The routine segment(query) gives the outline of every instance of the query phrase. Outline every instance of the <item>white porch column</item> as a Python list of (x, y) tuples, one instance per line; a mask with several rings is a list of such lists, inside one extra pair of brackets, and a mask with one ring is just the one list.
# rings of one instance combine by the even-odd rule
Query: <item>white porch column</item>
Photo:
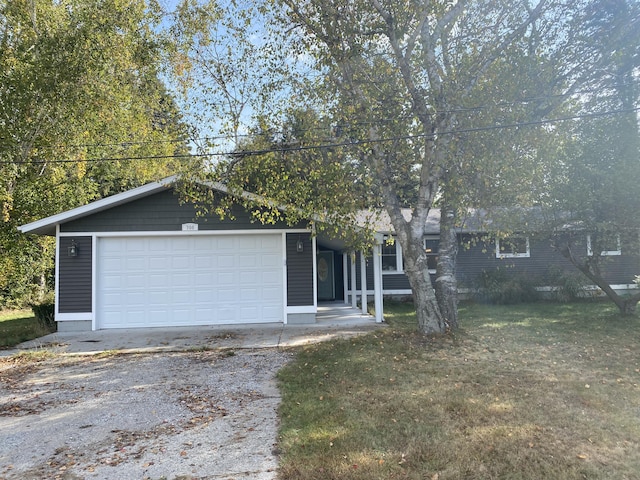
[(374, 280), (374, 298), (375, 318), (377, 323), (381, 323), (383, 320), (383, 299), (382, 276), (382, 270), (381, 243), (377, 241), (376, 242), (373, 248), (373, 258)]
[(366, 259), (364, 251), (360, 250), (361, 270), (361, 310), (363, 315), (366, 315), (368, 313), (367, 308), (367, 290), (366, 267)]
[(344, 303), (347, 304), (349, 303), (349, 299), (348, 294), (349, 294), (348, 283), (348, 253), (343, 253), (343, 293)]
[(357, 293), (356, 272), (356, 267), (355, 262), (357, 257), (354, 251), (351, 255), (351, 266), (350, 270), (351, 274), (351, 305), (353, 309), (357, 308), (357, 298), (356, 291)]

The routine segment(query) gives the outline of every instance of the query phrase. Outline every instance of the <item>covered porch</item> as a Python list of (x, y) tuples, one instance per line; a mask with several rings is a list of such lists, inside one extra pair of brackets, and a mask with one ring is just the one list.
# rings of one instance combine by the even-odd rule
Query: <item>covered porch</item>
[[(353, 319), (357, 316), (364, 317), (370, 317), (377, 323), (382, 323), (384, 319), (383, 308), (382, 254), (381, 250), (383, 239), (379, 235), (370, 252), (360, 251), (349, 251), (344, 242), (319, 234), (315, 239), (315, 276), (316, 280), (317, 304), (316, 323), (324, 323), (336, 318)], [(374, 312), (372, 317), (369, 312), (369, 306), (373, 306)], [(373, 295), (373, 304), (368, 302)], [(369, 264), (369, 275), (366, 273)]]

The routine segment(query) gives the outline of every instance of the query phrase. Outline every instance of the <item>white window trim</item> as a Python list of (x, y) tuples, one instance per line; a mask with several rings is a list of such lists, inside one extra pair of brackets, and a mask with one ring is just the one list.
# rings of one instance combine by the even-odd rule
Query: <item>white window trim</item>
[[(404, 273), (403, 264), (402, 249), (399, 242), (398, 242), (397, 237), (394, 241), (393, 246), (395, 246), (396, 254), (396, 270), (382, 270), (382, 275), (395, 275)], [(382, 248), (381, 250), (381, 256), (382, 254)]]
[(509, 258), (530, 258), (530, 243), (529, 236), (518, 235), (514, 235), (510, 237), (520, 238), (524, 238), (526, 241), (526, 252), (520, 253), (506, 253), (500, 251), (500, 238), (496, 238), (496, 258), (500, 259)]
[[(600, 254), (602, 256), (617, 256), (621, 255), (621, 245), (620, 236), (619, 234), (616, 236), (617, 250), (611, 250), (601, 251)], [(594, 254), (592, 248), (591, 239), (591, 235), (587, 233), (587, 256), (593, 256)]]

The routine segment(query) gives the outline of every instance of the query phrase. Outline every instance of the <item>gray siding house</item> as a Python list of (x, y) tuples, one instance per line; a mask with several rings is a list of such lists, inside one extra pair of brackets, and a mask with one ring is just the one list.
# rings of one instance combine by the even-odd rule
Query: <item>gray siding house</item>
[[(326, 239), (324, 244), (305, 224), (292, 227), (283, 222), (267, 226), (257, 222), (241, 207), (234, 207), (233, 220), (212, 215), (199, 216), (194, 205), (181, 203), (173, 188), (174, 179), (170, 178), (103, 199), (20, 227), (21, 232), (56, 236), (56, 319), (60, 331), (222, 324), (271, 323), (297, 324), (315, 322), (318, 300), (343, 300), (342, 277), (336, 282), (336, 273), (341, 271), (341, 263), (335, 260), (334, 253), (344, 247), (338, 242)], [(227, 194), (222, 186), (212, 186), (221, 194)], [(378, 320), (382, 321), (381, 307)]]
[[(553, 245), (553, 236), (546, 234), (516, 234), (501, 238), (472, 216), (458, 230), (459, 245), (456, 266), (456, 275), (461, 296), (472, 293), (482, 273), (500, 269), (510, 276), (524, 276), (540, 286), (538, 290), (547, 291), (555, 289), (552, 278), (554, 273), (563, 272), (567, 274), (582, 275)], [(628, 245), (618, 237), (618, 242), (598, 254), (607, 258), (602, 264), (602, 275), (618, 292), (637, 291), (638, 287), (634, 282), (636, 275), (640, 275), (640, 254), (630, 250), (638, 248), (637, 244)], [(381, 245), (382, 265), (382, 295), (402, 297), (411, 295), (410, 285), (403, 269), (402, 249), (399, 242), (385, 242)], [(424, 246), (429, 257), (430, 272), (434, 282), (438, 250), (440, 211), (434, 208), (430, 213), (425, 228)], [(361, 256), (348, 256), (345, 260), (345, 298), (354, 299), (362, 289)], [(573, 232), (576, 255), (583, 257), (593, 255), (590, 245), (590, 236), (585, 232)], [(372, 286), (375, 278), (370, 253), (365, 259), (366, 270), (364, 286)], [(379, 221), (378, 230), (383, 239), (393, 237), (393, 231), (388, 221)], [(597, 294), (599, 290), (596, 286), (587, 285), (586, 289)], [(372, 296), (374, 291), (369, 288), (367, 293)]]
[[(234, 207), (232, 219), (209, 215), (199, 216), (195, 205), (180, 202), (173, 188), (175, 178), (168, 178), (19, 227), (22, 233), (56, 236), (56, 320), (61, 331), (201, 325), (261, 323), (303, 324), (315, 322), (319, 302), (343, 301), (357, 308), (359, 298), (373, 299), (377, 322), (383, 319), (382, 299), (384, 295), (407, 296), (412, 292), (403, 269), (402, 250), (398, 242), (387, 242), (394, 235), (387, 220), (376, 225), (376, 244), (371, 252), (347, 252), (342, 241), (314, 233), (306, 223), (291, 227), (283, 222), (267, 226), (257, 222), (240, 206)], [(515, 236), (508, 241), (494, 238), (476, 228), (460, 228), (457, 273), (460, 286), (465, 289), (484, 271), (499, 268), (518, 274), (542, 276), (552, 265), (572, 271), (573, 267), (551, 247), (550, 238)], [(638, 256), (626, 256), (618, 245), (603, 253), (611, 257), (606, 275), (620, 289), (634, 288), (633, 279), (639, 273)], [(425, 226), (425, 246), (434, 274), (438, 251), (439, 211), (433, 209)], [(221, 195), (228, 195), (223, 185), (210, 185)], [(588, 255), (589, 243), (587, 236), (583, 249)], [(366, 302), (358, 307), (366, 314)]]

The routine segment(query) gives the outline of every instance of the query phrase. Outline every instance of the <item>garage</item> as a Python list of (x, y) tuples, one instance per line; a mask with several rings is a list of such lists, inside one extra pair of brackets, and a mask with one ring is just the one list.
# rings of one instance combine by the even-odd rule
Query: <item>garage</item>
[(201, 235), (117, 236), (98, 237), (97, 241), (96, 310), (96, 329), (284, 322), (282, 234), (225, 234)]

